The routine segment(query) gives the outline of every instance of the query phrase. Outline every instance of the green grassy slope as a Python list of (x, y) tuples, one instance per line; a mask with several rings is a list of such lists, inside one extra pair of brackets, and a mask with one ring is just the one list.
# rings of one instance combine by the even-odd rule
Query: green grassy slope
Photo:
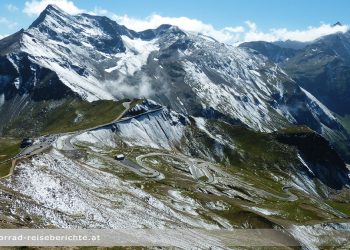
[(3, 162), (19, 153), (20, 149), (20, 142), (23, 137), (34, 137), (47, 134), (70, 132), (94, 127), (111, 122), (117, 118), (126, 108), (122, 105), (123, 101), (118, 102), (105, 100), (90, 103), (76, 99), (69, 99), (56, 103), (45, 101), (34, 103), (23, 110), (18, 117), (5, 127), (4, 131), (5, 137), (0, 137), (0, 163), (0, 177), (8, 175), (11, 165), (11, 161)]
[(121, 101), (119, 102), (105, 100), (101, 100), (90, 103), (78, 101), (72, 101), (68, 103), (57, 108), (55, 112), (51, 112), (47, 117), (44, 127), (43, 132), (46, 133), (71, 132), (74, 131), (94, 127), (103, 124), (111, 122), (117, 118), (125, 109), (123, 106)]
[(122, 104), (125, 101), (118, 101), (104, 100), (96, 101), (91, 103), (77, 99), (65, 99), (61, 101), (49, 101), (33, 102), (24, 108), (19, 115), (4, 128), (3, 134), (7, 136), (21, 137), (30, 136), (37, 136), (47, 134), (69, 132), (90, 128), (103, 124), (111, 122), (117, 118), (125, 109)]
[(11, 167), (11, 161), (3, 162), (11, 158), (16, 155), (19, 151), (19, 148), (20, 140), (12, 138), (0, 138), (0, 162), (4, 163), (0, 163), (0, 177), (6, 176), (8, 174)]

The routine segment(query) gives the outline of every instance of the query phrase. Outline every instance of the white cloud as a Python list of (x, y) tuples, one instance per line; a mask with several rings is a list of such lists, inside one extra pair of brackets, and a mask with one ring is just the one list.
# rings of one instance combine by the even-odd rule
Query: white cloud
[(222, 30), (224, 30), (235, 33), (243, 33), (244, 31), (244, 27), (242, 26), (238, 26), (236, 27), (227, 27)]
[(252, 30), (252, 32), (257, 30), (257, 25), (253, 22), (249, 20), (248, 19), (245, 23), (249, 28), (251, 32)]
[(211, 24), (207, 24), (199, 20), (186, 17), (169, 17), (161, 16), (157, 14), (154, 14), (144, 19), (133, 18), (126, 15), (122, 16), (117, 15), (113, 15), (112, 18), (119, 23), (129, 28), (137, 31), (141, 31), (147, 29), (152, 29), (156, 28), (162, 24), (169, 24), (178, 26), (181, 29), (187, 31), (201, 33), (206, 35), (211, 36), (221, 42), (229, 42), (236, 41), (239, 37), (240, 33), (244, 32), (244, 28), (242, 26), (232, 27), (226, 27), (222, 29), (218, 29), (214, 28)]
[(4, 17), (0, 17), (0, 23), (1, 25), (5, 25), (7, 28), (12, 29), (16, 27), (17, 26), (17, 22), (15, 22), (11, 21)]
[(308, 26), (305, 30), (289, 30), (285, 28), (279, 28), (271, 29), (267, 32), (263, 32), (258, 30), (256, 23), (250, 21), (246, 21), (246, 25), (250, 28), (246, 33), (245, 31), (242, 41), (256, 41), (260, 40), (267, 41), (271, 42), (281, 40), (283, 41), (288, 40), (294, 40), (304, 42), (311, 41), (323, 36), (331, 34), (338, 32), (345, 32), (349, 30), (349, 26), (345, 25), (339, 25), (333, 26), (329, 24), (322, 24), (317, 27)]
[(95, 15), (103, 16), (107, 16), (110, 15), (110, 12), (107, 10), (97, 6), (96, 5), (93, 11), (89, 11), (88, 14)]
[(23, 10), (23, 12), (30, 16), (36, 16), (40, 14), (49, 4), (53, 4), (57, 6), (67, 13), (75, 15), (83, 12), (85, 11), (81, 9), (76, 6), (72, 1), (66, 0), (30, 0), (32, 1), (27, 1), (25, 2), (25, 6)]
[(6, 7), (7, 10), (11, 12), (15, 12), (19, 10), (18, 7), (12, 4), (7, 4)]
[(285, 28), (275, 28), (265, 32), (259, 30), (257, 24), (249, 20), (244, 23), (245, 27), (242, 26), (226, 27), (222, 29), (218, 29), (211, 25), (203, 22), (199, 20), (186, 17), (169, 17), (161, 16), (157, 14), (154, 14), (144, 19), (134, 18), (126, 15), (122, 16), (116, 15), (112, 15), (113, 19), (131, 29), (138, 31), (157, 27), (162, 24), (169, 24), (178, 26), (182, 30), (200, 33), (210, 36), (221, 42), (235, 44), (243, 42), (256, 41), (262, 40), (271, 42), (281, 40), (310, 41), (314, 40), (322, 36), (338, 32), (345, 32), (350, 28), (346, 25), (340, 26), (333, 26), (329, 24), (322, 24), (318, 27), (309, 27), (304, 30), (289, 30)]
[[(152, 95), (157, 92), (158, 93), (164, 90), (157, 88), (159, 89), (154, 89), (151, 82), (149, 77), (144, 74), (142, 74), (138, 82), (136, 83), (131, 83), (127, 80), (126, 76), (121, 76), (118, 80), (114, 81), (105, 81), (101, 82), (105, 89), (109, 91), (112, 95), (118, 98), (131, 97), (138, 97), (142, 96), (144, 97), (148, 97)], [(115, 87), (118, 86), (118, 88)]]
[(8, 36), (9, 35), (1, 35), (0, 33), (0, 40)]
[(48, 4), (55, 4), (63, 10), (71, 14), (76, 14), (84, 12), (94, 15), (102, 15), (109, 16), (120, 24), (124, 25), (129, 28), (137, 31), (141, 31), (147, 29), (153, 29), (158, 27), (162, 24), (169, 24), (178, 26), (180, 29), (191, 32), (201, 33), (205, 35), (210, 36), (221, 42), (233, 44), (238, 44), (242, 42), (256, 41), (261, 40), (271, 42), (281, 40), (311, 41), (319, 37), (337, 32), (345, 32), (350, 28), (346, 25), (340, 26), (332, 26), (328, 24), (322, 24), (317, 27), (308, 27), (303, 30), (289, 30), (286, 28), (274, 28), (267, 31), (262, 31), (258, 29), (258, 25), (254, 22), (249, 20), (241, 25), (225, 27), (219, 29), (210, 24), (202, 22), (201, 20), (184, 17), (174, 17), (162, 16), (157, 14), (153, 14), (143, 19), (131, 17), (127, 15), (117, 15), (100, 7), (95, 7), (92, 11), (88, 11), (78, 8), (71, 0), (31, 0), (25, 2), (25, 7), (23, 11), (30, 16), (40, 15), (41, 11), (45, 9)]

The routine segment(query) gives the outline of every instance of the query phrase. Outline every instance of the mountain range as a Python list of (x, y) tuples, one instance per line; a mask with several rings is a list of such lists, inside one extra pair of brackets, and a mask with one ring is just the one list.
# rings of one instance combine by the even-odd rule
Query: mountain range
[[(324, 105), (311, 95), (308, 88), (302, 88), (288, 75), (281, 69), (259, 55), (246, 50), (219, 43), (208, 37), (186, 33), (173, 26), (163, 25), (156, 29), (137, 32), (128, 29), (105, 17), (92, 16), (87, 14), (72, 16), (63, 12), (50, 4), (30, 27), (2, 40), (0, 46), (2, 83), (0, 93), (7, 102), (6, 110), (14, 110), (23, 109), (23, 97), (35, 101), (57, 99), (67, 96), (77, 96), (89, 102), (101, 99), (114, 100), (144, 96), (183, 113), (197, 116), (216, 117), (243, 124), (260, 131), (271, 131), (285, 127), (289, 124), (304, 124), (333, 141), (348, 141), (348, 136), (343, 127)], [(16, 100), (12, 105), (10, 100)]]
[(349, 75), (350, 45), (350, 32), (348, 32), (328, 35), (320, 38), (315, 41), (311, 42), (300, 48), (289, 48), (266, 42), (256, 42), (244, 43), (240, 45), (242, 47), (251, 48), (257, 51), (276, 63), (282, 68), (302, 87), (311, 93), (334, 113), (342, 117), (349, 115), (350, 111), (349, 86), (348, 87)]

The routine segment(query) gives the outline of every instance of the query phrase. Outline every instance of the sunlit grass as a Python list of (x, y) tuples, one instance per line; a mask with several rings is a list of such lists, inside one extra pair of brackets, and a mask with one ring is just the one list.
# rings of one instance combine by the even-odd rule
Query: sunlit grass
[[(20, 150), (19, 145), (20, 147), (20, 140), (11, 138), (0, 138), (0, 162), (2, 162), (7, 160), (18, 154), (19, 150)], [(6, 176), (8, 174), (12, 164), (11, 161), (7, 161), (8, 162), (0, 163), (0, 177)]]

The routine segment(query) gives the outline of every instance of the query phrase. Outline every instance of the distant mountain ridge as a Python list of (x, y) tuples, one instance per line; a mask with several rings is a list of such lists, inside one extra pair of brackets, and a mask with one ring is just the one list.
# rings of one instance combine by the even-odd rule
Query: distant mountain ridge
[(278, 43), (273, 43), (261, 41), (257, 41), (255, 42), (251, 42), (243, 43), (239, 46), (241, 47), (250, 48), (255, 50), (267, 57), (270, 60), (276, 63), (280, 63), (285, 61), (294, 56), (295, 56), (298, 50), (287, 46), (286, 47), (278, 45)]
[[(342, 116), (350, 114), (350, 70), (350, 31), (343, 33), (338, 33), (329, 35), (322, 37), (300, 49), (295, 49), (291, 50), (277, 45), (277, 43), (272, 44), (267, 42), (255, 42), (243, 44), (240, 46), (250, 48), (255, 50), (277, 63), (300, 85), (318, 98), (322, 102), (334, 112)], [(263, 47), (273, 47), (274, 49), (267, 50)], [(282, 57), (278, 55), (287, 54), (289, 56)]]

